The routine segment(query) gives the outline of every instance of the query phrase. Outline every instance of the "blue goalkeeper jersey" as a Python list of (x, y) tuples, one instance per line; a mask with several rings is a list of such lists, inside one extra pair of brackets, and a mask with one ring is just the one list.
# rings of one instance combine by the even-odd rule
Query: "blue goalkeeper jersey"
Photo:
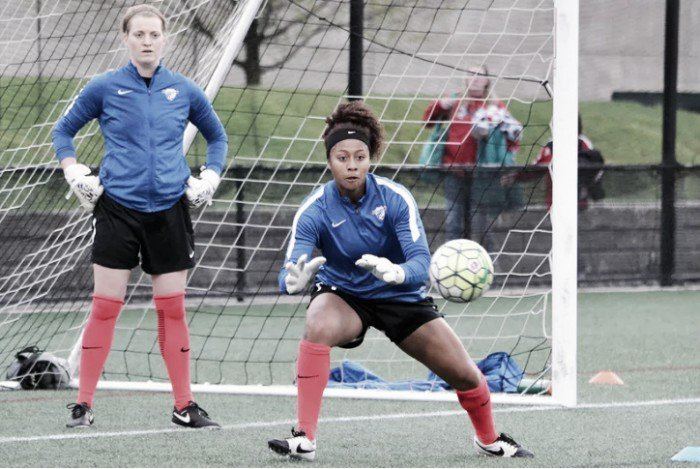
[(220, 173), (224, 167), (228, 146), (226, 132), (204, 92), (191, 80), (162, 66), (157, 68), (148, 86), (130, 61), (126, 66), (94, 77), (81, 91), (68, 110), (53, 129), (53, 144), (59, 160), (76, 155), (73, 139), (79, 130), (93, 119), (98, 119), (105, 143), (105, 153), (100, 166), (99, 176), (106, 193), (120, 204), (142, 212), (154, 212), (171, 208), (184, 193), (190, 170), (183, 151), (183, 134), (188, 121), (192, 122), (201, 132), (207, 142), (206, 167)]
[[(290, 261), (296, 263), (301, 255), (306, 254), (311, 259), (314, 248), (318, 248), (327, 261), (317, 274), (315, 281), (329, 285), (360, 298), (410, 302), (419, 301), (427, 297), (428, 272), (430, 260), (430, 254), (423, 225), (414, 199), (404, 186), (385, 178), (368, 174), (365, 194), (355, 205), (346, 197), (341, 196), (334, 181), (329, 182), (308, 196), (297, 211), (293, 221), (290, 241), (287, 250), (285, 264)], [(392, 285), (380, 280), (369, 272), (354, 264), (365, 253), (387, 258), (404, 269), (406, 275), (404, 284)], [(279, 275), (280, 292), (287, 293), (284, 279), (287, 273), (284, 265)]]

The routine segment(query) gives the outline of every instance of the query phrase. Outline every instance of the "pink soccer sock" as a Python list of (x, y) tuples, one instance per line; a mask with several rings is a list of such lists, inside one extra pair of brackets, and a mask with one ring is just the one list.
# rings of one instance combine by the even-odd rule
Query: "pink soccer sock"
[(461, 405), (467, 412), (480, 442), (486, 444), (492, 444), (498, 437), (495, 428), (495, 423), (493, 417), (489, 389), (485, 378), (482, 377), (481, 381), (476, 388), (466, 391), (457, 391), (458, 399)]
[(100, 296), (93, 293), (92, 309), (84, 330), (82, 338), (82, 345), (79, 374), (79, 390), (77, 403), (87, 403), (92, 408), (95, 390), (111, 347), (116, 321), (123, 304), (122, 300)]
[(297, 407), (298, 425), (297, 430), (303, 430), (310, 440), (315, 440), (323, 393), (328, 381), (330, 369), (330, 346), (302, 340), (299, 346), (299, 353), (297, 363), (297, 384), (298, 392)]
[(160, 348), (172, 386), (175, 403), (175, 407), (179, 410), (187, 406), (189, 402), (193, 400), (190, 384), (190, 347), (189, 332), (185, 317), (184, 292), (154, 297), (158, 319), (158, 338)]

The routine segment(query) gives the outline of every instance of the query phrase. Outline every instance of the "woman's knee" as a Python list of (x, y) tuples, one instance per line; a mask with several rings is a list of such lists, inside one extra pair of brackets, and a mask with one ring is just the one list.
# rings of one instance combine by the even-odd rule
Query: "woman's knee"
[(446, 380), (451, 387), (458, 391), (467, 391), (478, 387), (483, 376), (476, 366), (473, 368), (469, 366), (464, 366), (452, 371), (450, 374), (449, 380)]
[(311, 342), (334, 346), (343, 342), (343, 339), (346, 334), (343, 323), (337, 315), (331, 312), (327, 305), (323, 305), (319, 302), (318, 306), (312, 303), (307, 312), (304, 333), (304, 339)]
[(124, 302), (119, 299), (115, 298), (106, 297), (95, 294), (93, 297), (93, 306), (90, 315), (91, 318), (101, 321), (116, 321)]
[(304, 339), (311, 342), (332, 346), (336, 345), (337, 330), (337, 325), (319, 316), (312, 316), (307, 316), (304, 333)]

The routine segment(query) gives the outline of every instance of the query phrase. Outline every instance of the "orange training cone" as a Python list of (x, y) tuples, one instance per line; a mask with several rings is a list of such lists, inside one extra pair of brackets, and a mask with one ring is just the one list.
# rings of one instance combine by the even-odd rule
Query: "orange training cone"
[(600, 371), (592, 377), (589, 381), (590, 384), (595, 384), (618, 385), (624, 385), (624, 383), (618, 375), (612, 371)]

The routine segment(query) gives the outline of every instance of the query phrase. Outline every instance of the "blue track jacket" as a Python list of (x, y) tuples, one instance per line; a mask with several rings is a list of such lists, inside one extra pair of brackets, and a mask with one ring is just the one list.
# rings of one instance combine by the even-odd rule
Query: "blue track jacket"
[[(355, 206), (347, 197), (341, 197), (334, 181), (329, 182), (306, 198), (295, 215), (285, 261), (296, 263), (301, 254), (307, 254), (310, 260), (314, 248), (318, 248), (327, 261), (317, 274), (316, 281), (332, 286), (362, 299), (380, 299), (393, 301), (414, 302), (426, 299), (430, 256), (425, 233), (415, 200), (405, 187), (386, 178), (367, 174), (366, 193)], [(405, 282), (399, 285), (390, 285), (354, 264), (365, 253), (387, 258), (404, 269), (406, 275)], [(287, 293), (284, 279), (288, 271), (283, 266), (278, 278), (281, 293)]]
[(100, 165), (99, 177), (107, 194), (122, 205), (143, 212), (161, 211), (172, 207), (184, 193), (190, 172), (183, 150), (183, 134), (188, 120), (198, 128), (207, 141), (206, 167), (220, 173), (224, 167), (229, 144), (224, 128), (203, 91), (191, 80), (162, 66), (157, 68), (148, 87), (134, 65), (130, 62), (126, 66), (94, 77), (81, 91), (67, 111), (53, 129), (53, 143), (58, 159), (76, 156), (73, 139), (79, 130), (93, 119), (98, 119), (105, 143), (105, 154)]

